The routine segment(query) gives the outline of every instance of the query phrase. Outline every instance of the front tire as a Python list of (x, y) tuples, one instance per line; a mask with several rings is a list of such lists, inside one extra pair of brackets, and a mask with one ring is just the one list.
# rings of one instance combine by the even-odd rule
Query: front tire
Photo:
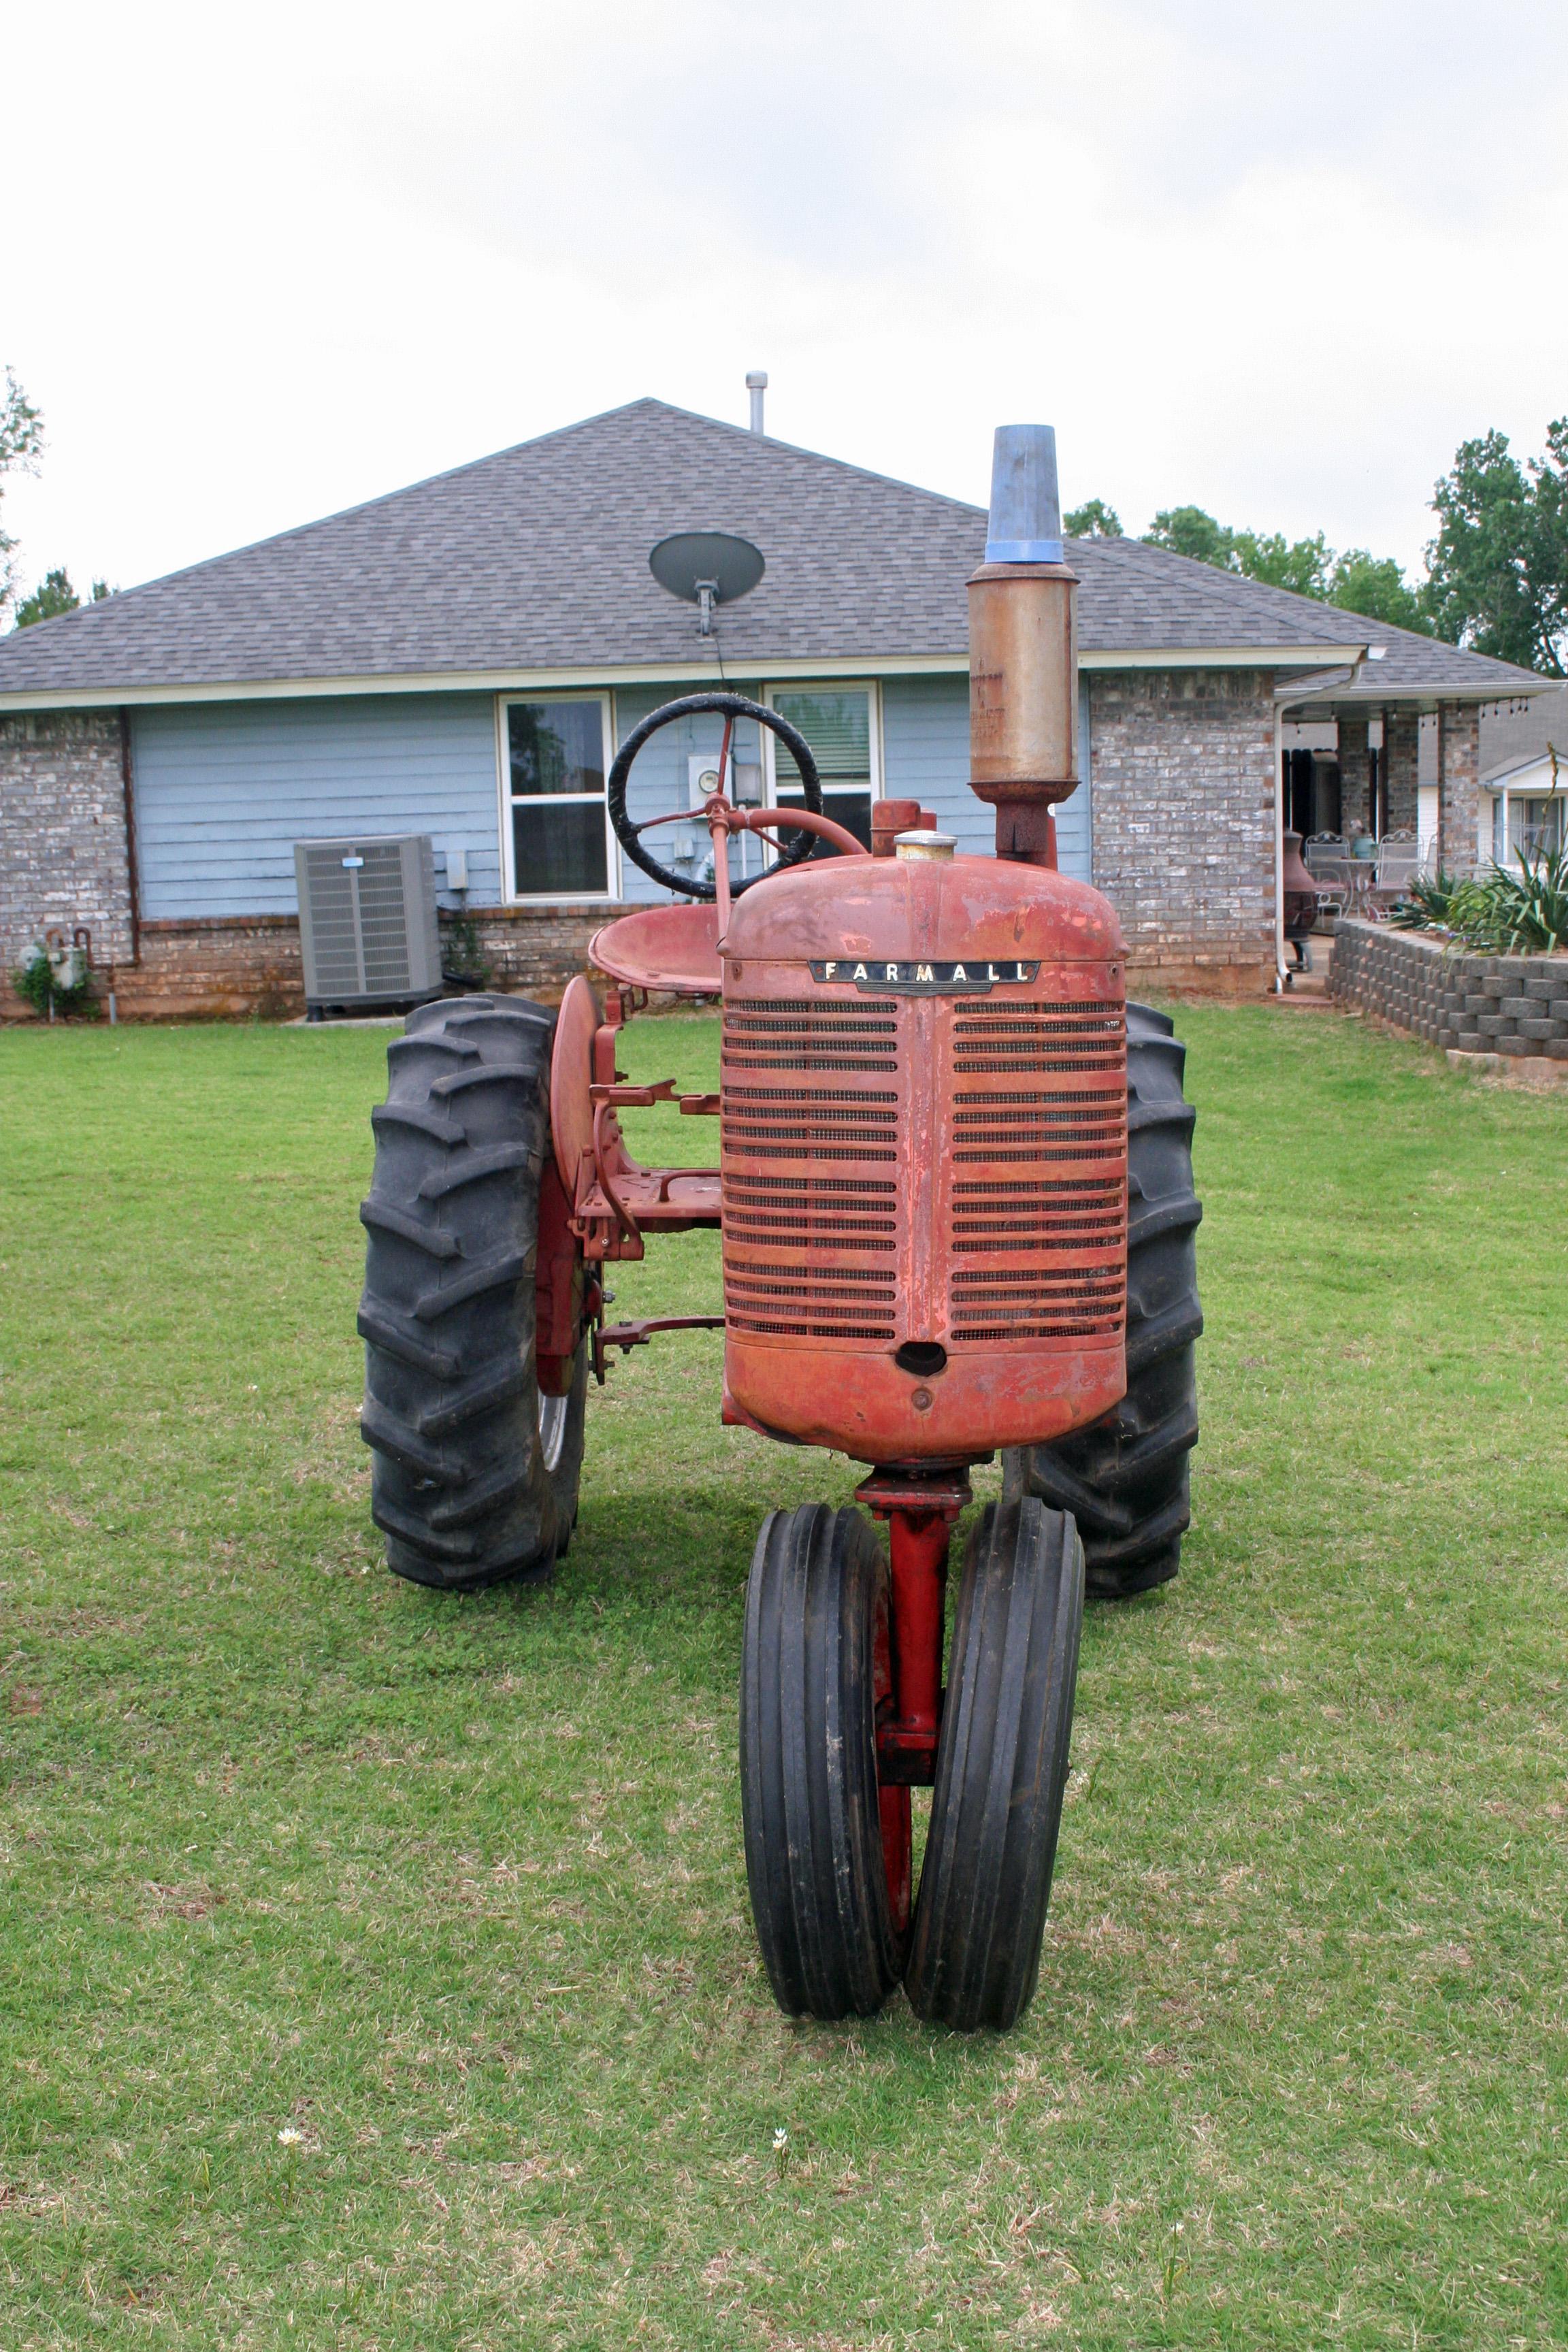
[(372, 1509), (393, 1572), (426, 1585), (469, 1591), (507, 1579), (546, 1576), (569, 1540), (576, 1513), (585, 1418), (587, 1346), (579, 1348), (567, 1395), (541, 1399), (534, 1355), (539, 1180), (549, 1145), (548, 1087), (554, 1015), (521, 1000), (480, 996), (420, 1007), (389, 1050), (389, 1098), (372, 1114), (377, 1146), (372, 1192), (360, 1211), (368, 1234), (365, 1284), (357, 1325), (366, 1345), (366, 1387), (361, 1433), (373, 1450)]
[(1026, 1499), (987, 1507), (967, 1547), (940, 1738), (932, 1805), (906, 1979), (907, 1997), (921, 2018), (957, 2030), (1009, 2030), (1027, 2008), (1036, 1986), (1066, 1786), (1084, 1594), (1084, 1555), (1071, 1517)]
[(1141, 1004), (1127, 1004), (1129, 1175), (1127, 1390), (1122, 1401), (1099, 1421), (1054, 1443), (1010, 1452), (1004, 1456), (1005, 1496), (1030, 1495), (1075, 1516), (1084, 1546), (1088, 1592), (1094, 1598), (1129, 1598), (1173, 1578), (1179, 1570), (1182, 1536), (1191, 1521), (1189, 1454), (1199, 1437), (1194, 1346), (1204, 1326), (1196, 1283), (1195, 1233), (1203, 1213), (1193, 1183), (1192, 1134), (1196, 1114), (1182, 1092), (1185, 1054), (1168, 1018)]
[[(879, 1791), (876, 1754), (876, 1706), (891, 1695), (888, 1558), (859, 1512), (812, 1505), (768, 1516), (758, 1537), (748, 1588), (742, 1678), (741, 1765), (747, 1875), (759, 1941), (773, 1995), (785, 2012), (830, 2021), (879, 2011), (902, 1974), (908, 1920), (908, 1790)], [(884, 1819), (884, 1793), (902, 1811), (903, 1847)]]

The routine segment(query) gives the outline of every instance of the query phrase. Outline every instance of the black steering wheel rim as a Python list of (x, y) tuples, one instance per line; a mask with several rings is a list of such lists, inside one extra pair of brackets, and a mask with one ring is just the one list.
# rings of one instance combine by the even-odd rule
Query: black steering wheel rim
[[(664, 887), (695, 898), (711, 901), (716, 898), (715, 885), (666, 870), (646, 851), (626, 811), (626, 791), (633, 761), (645, 742), (663, 727), (687, 716), (709, 713), (752, 719), (770, 730), (791, 753), (800, 772), (805, 808), (814, 814), (822, 814), (822, 791), (815, 757), (802, 733), (778, 713), (741, 695), (714, 689), (686, 696), (659, 707), (632, 730), (616, 753), (606, 785), (610, 819), (624, 852), (639, 869)], [(795, 845), (780, 848), (773, 872), (803, 861), (816, 848), (818, 837), (801, 831)], [(735, 898), (770, 876), (763, 872), (731, 886), (731, 896)]]

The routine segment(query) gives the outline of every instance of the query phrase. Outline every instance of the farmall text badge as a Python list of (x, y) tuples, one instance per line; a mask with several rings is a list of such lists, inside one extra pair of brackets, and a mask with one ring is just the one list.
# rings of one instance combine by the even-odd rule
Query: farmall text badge
[(996, 984), (1025, 984), (1034, 982), (1039, 971), (1038, 961), (973, 959), (959, 961), (847, 958), (830, 961), (812, 960), (809, 968), (816, 983), (853, 984), (858, 992), (917, 995), (987, 993)]

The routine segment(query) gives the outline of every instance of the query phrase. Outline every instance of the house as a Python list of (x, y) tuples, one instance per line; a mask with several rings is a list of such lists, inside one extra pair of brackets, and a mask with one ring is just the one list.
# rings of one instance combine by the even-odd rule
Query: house
[[(662, 700), (721, 678), (795, 719), (819, 755), (831, 809), (857, 826), (876, 793), (920, 799), (967, 848), (990, 849), (992, 815), (968, 791), (966, 578), (983, 555), (984, 510), (647, 398), (0, 640), (0, 940), (7, 970), (45, 927), (89, 929), (95, 962), (112, 967), (121, 1012), (170, 1016), (295, 1004), (300, 993), (292, 843), (301, 837), (419, 831), (434, 837), (445, 908), (468, 913), (505, 986), (557, 994), (599, 923), (658, 890), (621, 856), (605, 816), (605, 779), (616, 742)], [(1268, 987), (1282, 958), (1276, 877), (1280, 822), (1295, 815), (1285, 736), (1299, 722), (1336, 730), (1336, 814), (1362, 809), (1375, 831), (1415, 823), (1421, 715), (1437, 727), (1435, 824), (1449, 865), (1480, 856), (1479, 714), (1542, 689), (1531, 675), (1124, 539), (1072, 542), (1079, 577), (1081, 787), (1058, 816), (1061, 862), (1117, 905), (1142, 985), (1247, 993)], [(659, 589), (647, 556), (666, 535), (696, 528), (736, 532), (764, 553), (762, 583), (700, 635), (697, 612)], [(634, 772), (633, 818), (685, 804), (693, 772), (718, 746), (712, 721), (661, 735)], [(769, 737), (736, 746), (768, 799), (789, 792)]]

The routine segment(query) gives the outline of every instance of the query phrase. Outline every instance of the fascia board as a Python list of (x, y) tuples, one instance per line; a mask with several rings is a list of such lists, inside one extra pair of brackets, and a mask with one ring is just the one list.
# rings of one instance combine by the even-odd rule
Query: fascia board
[[(121, 687), (0, 690), (0, 712), (439, 693), (573, 691), (665, 684), (684, 686), (718, 683), (712, 661), (522, 669), (359, 675), (297, 679), (237, 679)], [(1362, 647), (1268, 646), (1079, 649), (1082, 670), (1176, 669), (1300, 667), (1305, 659), (1347, 662), (1359, 656)], [(968, 675), (968, 652), (926, 655), (780, 659), (763, 655), (731, 655), (730, 668), (739, 677), (769, 680)], [(1471, 698), (1499, 699), (1494, 692)]]

